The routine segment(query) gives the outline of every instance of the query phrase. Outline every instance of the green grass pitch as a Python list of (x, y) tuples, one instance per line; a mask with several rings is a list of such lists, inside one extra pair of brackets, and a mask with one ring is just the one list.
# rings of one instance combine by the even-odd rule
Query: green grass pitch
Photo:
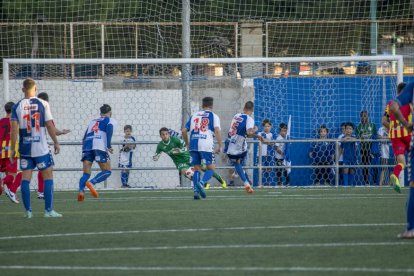
[(100, 191), (100, 199), (92, 199), (88, 193), (85, 202), (77, 203), (75, 192), (55, 192), (55, 209), (63, 214), (64, 218), (43, 218), (43, 202), (32, 195), (34, 217), (30, 220), (23, 218), (23, 206), (11, 203), (3, 194), (0, 198), (0, 275), (216, 275), (380, 275), (414, 274), (414, 240), (400, 240), (395, 237), (405, 229), (405, 203), (408, 190), (404, 188), (401, 195), (388, 188), (337, 188), (323, 189), (289, 188), (285, 189), (257, 189), (254, 194), (248, 195), (241, 189), (207, 190), (207, 199), (198, 201), (192, 200), (192, 190), (138, 190)]

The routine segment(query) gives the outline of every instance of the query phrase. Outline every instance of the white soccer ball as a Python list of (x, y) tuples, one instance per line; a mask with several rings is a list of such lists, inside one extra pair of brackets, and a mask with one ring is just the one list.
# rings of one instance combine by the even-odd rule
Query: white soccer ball
[(185, 175), (186, 173), (187, 178), (191, 179), (194, 174), (195, 170), (193, 167), (190, 167), (190, 168), (186, 170)]

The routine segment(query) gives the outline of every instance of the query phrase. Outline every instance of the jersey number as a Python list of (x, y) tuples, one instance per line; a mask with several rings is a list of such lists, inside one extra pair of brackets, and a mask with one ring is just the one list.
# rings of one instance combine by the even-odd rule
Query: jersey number
[(208, 118), (202, 118), (201, 121), (201, 125), (200, 122), (200, 118), (195, 118), (194, 121), (194, 132), (200, 132), (198, 131), (205, 132), (206, 132), (208, 128), (209, 120)]
[(96, 133), (98, 133), (99, 129), (99, 122), (96, 122), (92, 128), (92, 132), (93, 131)]
[(230, 136), (234, 136), (235, 135), (237, 131), (237, 126), (238, 128), (239, 124), (238, 122), (234, 122), (231, 127), (231, 129)]
[(25, 114), (23, 117), (24, 120), (26, 120), (27, 132), (27, 133), (31, 133), (33, 127), (31, 121), (33, 119), (35, 124), (34, 126), (36, 131), (39, 132), (40, 130), (40, 113), (38, 112), (36, 112), (31, 115), (29, 114)]
[(3, 132), (2, 141), (6, 140), (6, 138), (10, 130), (10, 129), (9, 125), (3, 125), (2, 128), (4, 129)]

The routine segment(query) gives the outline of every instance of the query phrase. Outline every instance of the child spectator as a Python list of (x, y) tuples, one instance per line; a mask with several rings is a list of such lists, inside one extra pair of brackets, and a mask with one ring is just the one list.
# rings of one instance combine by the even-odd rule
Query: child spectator
[[(309, 155), (312, 160), (312, 165), (317, 166), (315, 169), (314, 170), (314, 185), (318, 185), (323, 183), (324, 184), (332, 185), (333, 178), (333, 173), (332, 168), (324, 167), (320, 168), (319, 166), (324, 166), (333, 165), (334, 160), (335, 150), (334, 143), (330, 142), (322, 141), (313, 144), (309, 152)], [(319, 133), (319, 139), (328, 139), (329, 129), (325, 125), (321, 125), (318, 131)]]
[[(346, 122), (342, 122), (344, 123), (341, 123), (341, 134), (338, 136), (338, 140), (342, 140), (345, 136), (345, 130)], [(341, 166), (343, 165), (343, 155), (341, 150), (339, 150), (338, 155), (339, 155), (338, 160), (338, 165)], [(340, 185), (343, 185), (343, 170), (341, 167), (339, 170), (339, 179)]]
[(119, 161), (119, 168), (122, 168), (121, 174), (121, 178), (122, 188), (131, 188), (131, 187), (128, 183), (130, 170), (128, 169), (132, 167), (132, 158), (133, 152), (136, 148), (136, 144), (132, 144), (131, 142), (135, 142), (136, 140), (132, 135), (132, 126), (130, 125), (125, 125), (124, 128), (124, 138), (123, 143), (125, 143), (120, 146)]
[[(357, 143), (355, 135), (353, 135), (354, 123), (348, 122), (345, 126), (345, 135), (341, 142), (341, 148), (343, 156), (343, 162), (344, 166), (348, 166), (357, 165), (358, 155)], [(343, 186), (353, 185), (353, 180), (355, 172), (355, 168), (345, 167), (343, 171), (344, 172), (343, 177)]]
[[(262, 123), (263, 131), (257, 134), (263, 137), (261, 154), (262, 156), (262, 166), (270, 166), (275, 167), (275, 151), (274, 144), (276, 139), (276, 135), (272, 131), (272, 122), (268, 119), (264, 119)], [(264, 168), (263, 171), (262, 180), (263, 186), (270, 186), (273, 181), (272, 181), (275, 176), (275, 170), (272, 168)], [(258, 155), (259, 157), (259, 152)]]
[[(387, 142), (381, 142), (381, 155), (380, 164), (383, 165), (387, 165), (389, 164), (390, 154), (390, 144), (387, 140)], [(383, 126), (378, 129), (378, 138), (381, 139), (388, 139), (388, 134), (389, 130), (385, 127)], [(381, 187), (384, 183), (385, 179), (385, 177), (388, 178), (388, 168), (386, 167), (381, 167), (380, 180), (379, 186), (380, 185)]]
[[(276, 150), (276, 166), (280, 167), (284, 166), (285, 160), (285, 153), (286, 143), (277, 143), (275, 144)], [(282, 176), (285, 178), (285, 185), (288, 186), (289, 184), (289, 180), (288, 169), (284, 168), (281, 168), (276, 170), (277, 180), (277, 185), (279, 186), (283, 185)], [(284, 123), (280, 123), (279, 126), (279, 134), (276, 140), (277, 141), (287, 140), (287, 134), (288, 128), (286, 124)]]

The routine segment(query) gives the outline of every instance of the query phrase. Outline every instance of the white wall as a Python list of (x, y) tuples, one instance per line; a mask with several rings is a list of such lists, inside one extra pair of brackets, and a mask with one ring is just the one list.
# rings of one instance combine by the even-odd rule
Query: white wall
[[(131, 124), (133, 128), (133, 135), (140, 141), (160, 141), (158, 131), (163, 126), (179, 129), (181, 125), (181, 90), (104, 90), (102, 80), (75, 81), (67, 80), (38, 80), (38, 92), (45, 92), (49, 94), (50, 104), (56, 127), (60, 129), (67, 128), (73, 130), (70, 134), (58, 137), (60, 141), (80, 142), (82, 138), (87, 125), (91, 119), (99, 117), (99, 107), (105, 103), (111, 105), (113, 112), (113, 118), (119, 123), (114, 133), (113, 141), (119, 141), (122, 137), (124, 124)], [(135, 171), (130, 173), (130, 185), (135, 186), (154, 186), (164, 188), (170, 188), (179, 186), (179, 178), (176, 170), (162, 171)], [(167, 156), (162, 156), (158, 162), (151, 160), (157, 145), (139, 145), (134, 154), (133, 167), (175, 167)], [(81, 168), (81, 146), (62, 145), (60, 154), (55, 156), (56, 168)], [(56, 171), (55, 176), (56, 189), (76, 189), (81, 172), (60, 172)], [(22, 80), (10, 80), (10, 100), (17, 102), (22, 97), (21, 86)], [(117, 187), (121, 186), (119, 170), (114, 172), (107, 182), (107, 187)], [(113, 168), (118, 166), (118, 146), (115, 146), (116, 152), (111, 156)], [(0, 105), (4, 106), (4, 96)]]

